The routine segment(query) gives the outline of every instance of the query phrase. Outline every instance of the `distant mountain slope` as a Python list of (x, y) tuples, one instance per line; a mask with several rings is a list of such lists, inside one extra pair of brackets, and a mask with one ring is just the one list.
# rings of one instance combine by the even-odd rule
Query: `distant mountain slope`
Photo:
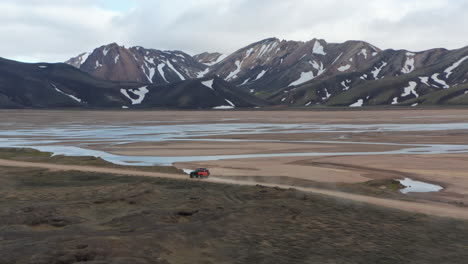
[[(316, 79), (298, 86), (286, 87), (277, 91), (270, 95), (269, 99), (276, 103), (294, 106), (312, 106), (316, 105), (343, 106), (351, 106), (356, 107), (370, 105), (407, 105), (442, 104), (463, 104), (466, 100), (466, 94), (460, 94), (460, 89), (467, 84), (468, 74), (468, 48), (453, 51), (435, 50), (413, 54), (406, 52), (406, 59), (415, 58), (415, 67), (408, 72), (403, 72), (394, 62), (402, 52), (389, 50), (382, 52), (376, 59), (377, 63), (357, 71)], [(427, 100), (434, 94), (442, 93), (446, 96), (437, 100)], [(449, 99), (455, 96), (460, 99), (454, 101)], [(418, 65), (418, 61), (426, 62)]]
[(194, 59), (201, 63), (202, 63), (210, 67), (224, 60), (228, 55), (223, 54), (219, 53), (210, 53), (206, 52), (194, 56)]
[(163, 51), (152, 49), (146, 49), (142, 47), (136, 47), (126, 48), (113, 43), (95, 49), (92, 53), (84, 53), (65, 62), (96, 77), (108, 80), (145, 82), (151, 84), (159, 84), (159, 85), (203, 77), (206, 72), (207, 66), (199, 62), (189, 55), (180, 51)]
[[(276, 38), (270, 38), (246, 46), (227, 56), (219, 53), (202, 53), (192, 57), (182, 52), (165, 52), (135, 47), (128, 49), (112, 44), (98, 48), (91, 54), (85, 53), (67, 62), (97, 76), (110, 80), (130, 80), (144, 82), (151, 80), (154, 84), (162, 85), (209, 76), (218, 76), (244, 92), (248, 93), (277, 105), (299, 107), (332, 106), (403, 105), (445, 104), (465, 104), (466, 94), (459, 91), (468, 80), (468, 47), (456, 50), (434, 49), (418, 52), (403, 50), (382, 50), (365, 41), (347, 41), (343, 43), (328, 43), (324, 40), (316, 39), (305, 42), (280, 40)], [(434, 94), (445, 95), (440, 98)]]
[(201, 79), (184, 81), (176, 83), (159, 86), (149, 86), (150, 91), (144, 101), (142, 107), (148, 106), (153, 107), (172, 108), (224, 109), (229, 109), (262, 106), (266, 106), (268, 103), (249, 94), (241, 91), (231, 84), (216, 76), (212, 76)]
[(164, 85), (149, 84), (145, 83), (109, 81), (97, 78), (66, 64), (50, 64), (44, 63), (30, 64), (13, 61), (0, 58), (0, 108), (119, 108), (180, 108), (209, 109), (213, 108), (228, 109), (240, 107), (252, 107), (268, 104), (252, 95), (240, 91), (227, 82), (215, 76), (202, 79), (181, 81)]
[(72, 67), (66, 64), (50, 64), (44, 63), (30, 64), (13, 61), (0, 58), (0, 108), (42, 108), (65, 107), (117, 107), (124, 103), (125, 97), (120, 94), (120, 89), (133, 88), (141, 86), (141, 84), (125, 82), (112, 82), (99, 79)]
[(311, 80), (341, 73), (345, 71), (357, 71), (368, 65), (368, 61), (380, 53), (380, 49), (361, 41), (351, 41), (341, 44), (329, 44), (322, 40), (315, 39), (308, 42), (286, 41), (281, 41), (275, 38), (271, 38), (250, 45), (235, 52), (221, 62), (210, 69), (210, 74), (215, 74), (239, 86), (247, 87), (256, 91), (274, 91), (284, 87), (300, 85)]

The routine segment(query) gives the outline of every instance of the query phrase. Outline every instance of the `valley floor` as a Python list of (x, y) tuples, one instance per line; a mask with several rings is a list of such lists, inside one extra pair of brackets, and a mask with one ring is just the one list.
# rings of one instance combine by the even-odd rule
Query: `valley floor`
[[(409, 110), (379, 111), (131, 111), (0, 111), (0, 147), (11, 144), (64, 151), (94, 151), (104, 158), (135, 165), (139, 162), (170, 162), (179, 169), (209, 168), (213, 174), (210, 180), (202, 182), (187, 180), (187, 175), (171, 167), (120, 167), (99, 159), (54, 157), (0, 151), (1, 184), (0, 248), (6, 252), (0, 264), (16, 259), (21, 263), (53, 263), (52, 259), (66, 258), (62, 263), (74, 263), (82, 258), (120, 263), (269, 263), (384, 263), (466, 263), (468, 242), (468, 176), (468, 110)], [(401, 194), (397, 179), (409, 178), (442, 186), (441, 192)], [(41, 240), (46, 240), (50, 246), (42, 246)]]
[[(357, 184), (371, 181), (409, 178), (439, 185), (445, 188), (442, 192), (432, 193), (408, 194), (414, 198), (464, 208), (468, 207), (468, 162), (468, 109), (405, 109), (401, 110), (336, 111), (117, 111), (1, 111), (2, 120), (0, 127), (6, 135), (0, 135), (0, 140), (22, 139), (26, 141), (25, 147), (37, 142), (42, 146), (74, 146), (139, 160), (148, 157), (165, 157), (180, 169), (193, 169), (199, 167), (208, 167), (216, 178), (226, 180), (238, 180), (259, 183), (284, 184), (284, 177), (288, 178), (287, 184), (296, 187), (316, 186), (326, 184)], [(318, 154), (313, 156), (299, 155), (287, 156), (291, 153), (313, 153)], [(451, 147), (452, 151), (438, 152), (441, 148)], [(429, 146), (432, 153), (422, 151)], [(206, 159), (197, 161), (199, 155)], [(230, 158), (229, 155), (245, 155)], [(229, 156), (216, 161), (225, 154)]]

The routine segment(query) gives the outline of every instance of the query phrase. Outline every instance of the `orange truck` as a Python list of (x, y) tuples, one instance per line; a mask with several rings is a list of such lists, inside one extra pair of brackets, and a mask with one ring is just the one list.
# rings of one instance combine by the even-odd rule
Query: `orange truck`
[(201, 178), (201, 179), (205, 178), (205, 179), (209, 177), (210, 175), (210, 173), (208, 169), (204, 168), (200, 168), (195, 170), (190, 173), (190, 178)]

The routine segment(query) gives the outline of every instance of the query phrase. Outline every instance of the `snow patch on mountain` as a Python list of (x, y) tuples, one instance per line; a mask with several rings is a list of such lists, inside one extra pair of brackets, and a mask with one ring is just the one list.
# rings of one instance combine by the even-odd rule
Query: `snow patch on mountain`
[(250, 55), (254, 52), (254, 48), (249, 48), (251, 49), (247, 50), (245, 57), (247, 58), (251, 56)]
[(213, 107), (213, 109), (218, 110), (228, 110), (233, 109), (236, 107), (224, 105), (222, 106)]
[(98, 60), (96, 60), (95, 69), (99, 68), (103, 66), (104, 65), (100, 64)]
[(213, 79), (211, 80), (201, 82), (203, 85), (211, 89), (212, 90), (214, 90), (213, 85), (214, 81)]
[(258, 80), (263, 77), (266, 73), (268, 71), (264, 70), (263, 71), (259, 73), (254, 81)]
[(451, 66), (444, 71), (446, 74), (446, 78), (449, 78), (450, 76), (453, 72), (453, 70), (454, 70), (461, 65), (464, 61), (468, 59), (468, 56), (467, 56), (465, 57), (464, 57), (458, 61), (456, 62)]
[(357, 54), (359, 55), (363, 55), (366, 60), (368, 58), (367, 49), (363, 49)]
[[(146, 62), (145, 65), (143, 65), (140, 66), (141, 69), (143, 73), (147, 78), (150, 83), (153, 83), (152, 79), (150, 77), (147, 73), (145, 69), (145, 66), (146, 64), (147, 67)], [(148, 70), (149, 72), (149, 69)]]
[(50, 83), (55, 90), (60, 93), (67, 96), (72, 99), (80, 103), (82, 103), (82, 100), (73, 95), (69, 94), (68, 94), (64, 92), (59, 89), (58, 88), (55, 84), (51, 83)]
[[(250, 78), (247, 79), (240, 85), (239, 86), (242, 86), (248, 83), (250, 81)], [(251, 91), (251, 92), (253, 92)], [(252, 89), (251, 89), (252, 90)]]
[(224, 60), (224, 59), (228, 57), (228, 55), (224, 54), (221, 55), (214, 61), (207, 63), (202, 63), (205, 65), (210, 67), (215, 65), (219, 63)]
[(409, 86), (404, 88), (404, 92), (400, 95), (403, 97), (405, 97), (412, 94), (417, 97), (419, 97), (419, 94), (416, 92), (417, 82), (411, 81), (410, 83), (409, 81)]
[(315, 77), (313, 72), (312, 71), (308, 72), (302, 72), (300, 78), (288, 85), (288, 87), (295, 86), (302, 84), (314, 79)]
[(406, 53), (407, 56), (406, 61), (401, 72), (405, 74), (411, 73), (415, 68), (415, 60), (414, 55), (416, 54), (409, 52)]
[(258, 53), (256, 58), (260, 58), (261, 57), (265, 54), (269, 54), (267, 53), (273, 48), (271, 47), (275, 48), (278, 43), (276, 42), (272, 42), (274, 43), (264, 44), (263, 44)]
[(234, 109), (236, 107), (230, 100), (226, 99), (224, 100), (230, 105), (223, 105), (212, 108), (214, 109), (221, 110), (225, 110)]
[(325, 91), (325, 97), (321, 98), (324, 100), (330, 99), (329, 98), (333, 95), (330, 94), (326, 88), (325, 87), (324, 93)]
[(379, 67), (376, 66), (373, 71), (370, 72), (372, 73), (375, 80), (379, 79), (378, 78), (378, 76), (384, 67), (388, 65), (388, 63), (383, 61), (382, 60), (382, 65)]
[(171, 61), (166, 60), (166, 63), (171, 70), (177, 74), (181, 81), (182, 79), (182, 81), (186, 80), (184, 76), (174, 68), (174, 66), (169, 62)]
[(340, 59), (343, 54), (343, 52), (331, 63), (334, 64)]
[(176, 53), (175, 55), (183, 59), (184, 60), (185, 60), (185, 56), (184, 56), (181, 54)]
[(90, 52), (86, 52), (79, 56), (79, 64), (78, 68), (82, 67), (80, 66), (83, 65), (91, 54)]
[(348, 71), (351, 67), (351, 65), (347, 64), (349, 65), (346, 65), (342, 66), (337, 69), (338, 71), (343, 72)]
[(351, 83), (351, 80), (344, 80), (346, 81), (342, 81), (341, 84), (343, 88), (344, 91), (346, 91), (350, 89), (349, 83)]
[(199, 71), (201, 72), (197, 73), (197, 78), (202, 78), (209, 72), (210, 68), (207, 68), (203, 71)]
[(399, 102), (398, 101), (398, 97), (394, 97), (396, 98), (393, 98), (393, 100), (391, 104), (394, 105), (398, 104)]
[(224, 100), (229, 103), (232, 107), (236, 107), (230, 100), (226, 99)]
[(350, 105), (350, 107), (362, 107), (364, 103), (364, 100), (363, 99), (359, 99), (356, 103)]
[(431, 86), (429, 83), (429, 77), (419, 77), (419, 78), (423, 84), (428, 85), (426, 86)]
[(225, 80), (227, 80), (227, 81), (237, 77), (238, 74), (240, 73), (242, 64), (244, 62), (242, 62), (238, 60), (235, 63), (237, 68), (228, 75)]
[(257, 58), (259, 58), (264, 54), (267, 49), (268, 45), (263, 44), (258, 54), (257, 53)]
[(115, 57), (114, 61), (116, 65), (118, 61), (119, 61), (120, 55), (121, 54), (119, 54)]
[(165, 74), (163, 68), (167, 65), (163, 63), (162, 63), (158, 65), (157, 68), (159, 73), (163, 79), (166, 83), (169, 83), (165, 76)]
[(154, 67), (149, 67), (149, 73), (150, 71), (149, 75), (149, 79), (152, 84), (153, 82), (153, 78), (155, 74), (156, 71)]
[(326, 55), (326, 51), (325, 53), (324, 48), (319, 41), (316, 40), (313, 47), (313, 53), (315, 54), (322, 55)]
[[(147, 62), (145, 60), (144, 62), (144, 67), (142, 64), (141, 68), (143, 72), (147, 78), (150, 83), (153, 83), (153, 78), (155, 74), (155, 70), (156, 71), (154, 67), (149, 66)], [(147, 71), (148, 69), (149, 74), (146, 73), (145, 68), (146, 67)]]
[(447, 89), (451, 87), (443, 80), (439, 79), (440, 74), (438, 73), (434, 73), (436, 74), (433, 74), (431, 78), (432, 78), (432, 80), (441, 85), (443, 85), (441, 86), (445, 89)]
[(326, 70), (325, 71), (324, 66), (322, 62), (320, 62), (320, 64), (314, 60), (313, 62), (309, 62), (318, 72), (316, 76), (317, 77), (324, 73)]
[(109, 48), (105, 48), (104, 47), (103, 52), (104, 57), (107, 56), (108, 53), (110, 49)]
[[(132, 105), (134, 105), (141, 104), (143, 101), (146, 95), (149, 91), (147, 88), (147, 86), (144, 86), (134, 90), (130, 89), (129, 90), (123, 89), (120, 90), (123, 95), (129, 99), (132, 103)], [(139, 97), (137, 99), (133, 99), (129, 94), (128, 92), (130, 92), (137, 96)]]

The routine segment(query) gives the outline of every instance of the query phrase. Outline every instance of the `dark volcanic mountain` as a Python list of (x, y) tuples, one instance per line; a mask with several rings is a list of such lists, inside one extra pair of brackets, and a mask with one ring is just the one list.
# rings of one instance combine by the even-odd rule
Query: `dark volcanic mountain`
[(30, 64), (13, 61), (0, 58), (0, 108), (50, 108), (75, 107), (146, 108), (158, 107), (167, 108), (209, 108), (229, 109), (237, 107), (253, 107), (266, 104), (265, 102), (239, 90), (227, 82), (215, 76), (210, 78), (181, 81), (164, 85), (159, 85), (134, 82), (110, 81), (97, 78), (66, 64), (50, 64), (44, 63)]
[(123, 82), (112, 82), (96, 78), (88, 74), (66, 64), (50, 64), (44, 63), (30, 64), (13, 61), (0, 58), (0, 108), (43, 108), (66, 107), (88, 107), (92, 106), (101, 107), (116, 107), (125, 103), (125, 97), (120, 94), (120, 89), (136, 88), (142, 84)]
[(175, 108), (226, 109), (243, 108), (261, 106), (267, 106), (266, 102), (240, 90), (231, 84), (216, 76), (212, 76), (201, 79), (191, 80), (169, 84), (162, 86), (152, 87), (143, 105), (166, 108)]
[[(412, 100), (421, 96), (465, 83), (468, 76), (468, 48), (452, 51), (437, 49), (420, 52), (411, 52), (404, 50), (381, 50), (368, 43), (360, 41), (350, 41), (340, 44), (331, 44), (317, 39), (307, 42), (283, 41), (273, 38), (255, 43), (237, 51), (210, 69), (210, 74), (216, 74), (235, 84), (241, 89), (247, 90), (275, 103), (296, 106), (311, 106), (319, 104), (342, 106), (374, 105), (423, 102), (419, 100)], [(387, 84), (386, 88), (382, 90), (382, 84)]]
[(436, 49), (419, 52), (413, 52), (405, 50), (382, 50), (364, 41), (348, 41), (344, 43), (328, 43), (324, 40), (316, 39), (307, 42), (287, 41), (271, 38), (251, 44), (227, 56), (219, 53), (204, 53), (193, 56), (177, 51), (161, 51), (136, 47), (127, 49), (114, 44), (100, 47), (91, 54), (85, 53), (66, 62), (95, 76), (109, 80), (149, 82), (160, 85), (170, 84), (184, 80), (191, 80), (208, 76), (217, 76), (237, 87), (237, 90), (249, 93), (277, 105), (301, 107), (313, 107), (317, 105), (342, 106), (392, 105), (449, 104), (466, 104), (468, 100), (464, 88), (468, 78), (468, 47), (457, 50)]
[(355, 69), (351, 68), (339, 74), (324, 74), (307, 82), (294, 84), (275, 91), (269, 99), (276, 103), (297, 106), (312, 106), (318, 104), (334, 106), (348, 106), (357, 107), (369, 105), (404, 105), (415, 106), (425, 104), (468, 104), (468, 97), (466, 92), (468, 88), (468, 48), (450, 51), (441, 49), (430, 50), (416, 53), (404, 51), (387, 50), (380, 52), (365, 65)]

